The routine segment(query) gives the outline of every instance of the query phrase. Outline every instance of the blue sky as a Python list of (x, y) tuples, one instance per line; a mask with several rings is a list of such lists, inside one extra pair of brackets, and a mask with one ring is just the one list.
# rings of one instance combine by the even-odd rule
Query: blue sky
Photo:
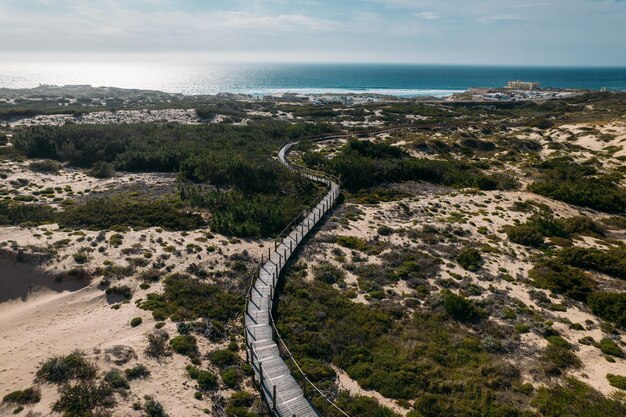
[(0, 51), (6, 58), (51, 59), (78, 57), (82, 59), (112, 56), (144, 58), (169, 54), (175, 59), (203, 59), (219, 61), (242, 61), (387, 62), (525, 65), (626, 66), (626, 0), (264, 0), (98, 0), (0, 0)]

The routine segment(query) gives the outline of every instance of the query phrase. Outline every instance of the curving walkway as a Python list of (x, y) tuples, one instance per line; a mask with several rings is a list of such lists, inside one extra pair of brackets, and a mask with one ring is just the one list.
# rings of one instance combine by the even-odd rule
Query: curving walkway
[[(276, 416), (285, 417), (318, 417), (319, 415), (306, 398), (302, 389), (281, 357), (271, 312), (276, 296), (275, 291), (282, 268), (304, 238), (334, 204), (340, 192), (338, 183), (312, 171), (302, 170), (302, 175), (328, 186), (328, 191), (315, 206), (306, 211), (301, 222), (294, 226), (292, 230), (279, 241), (275, 242), (274, 251), (270, 249), (268, 260), (263, 259), (246, 299), (245, 326), (245, 335), (248, 360), (255, 372), (255, 378), (265, 398)], [(278, 155), (278, 160), (292, 170), (297, 169), (288, 162), (286, 156), (295, 143), (288, 143), (281, 148)]]
[[(279, 417), (319, 417), (320, 415), (306, 398), (306, 390), (308, 379), (303, 374), (302, 387), (298, 384), (291, 371), (281, 356), (280, 345), (290, 358), (290, 353), (278, 334), (272, 315), (273, 306), (277, 299), (276, 289), (283, 268), (291, 256), (305, 237), (335, 203), (340, 191), (339, 180), (321, 173), (301, 167), (296, 167), (287, 160), (290, 149), (299, 142), (292, 142), (282, 146), (278, 154), (278, 160), (290, 169), (312, 180), (323, 184), (328, 187), (326, 192), (315, 205), (306, 210), (286, 228), (286, 234), (275, 240), (273, 249), (269, 247), (267, 260), (263, 255), (259, 268), (253, 273), (253, 278), (246, 298), (245, 315), (245, 332), (246, 356), (254, 371), (254, 379), (258, 384), (264, 398), (271, 407), (273, 415)], [(414, 129), (410, 127), (395, 127), (373, 132), (365, 132), (319, 136), (309, 140), (319, 141), (384, 133), (405, 129)], [(324, 407), (328, 404), (335, 407), (342, 415), (348, 416), (329, 400), (325, 398)], [(313, 385), (313, 389), (324, 395)], [(417, 128), (429, 128), (425, 126)]]

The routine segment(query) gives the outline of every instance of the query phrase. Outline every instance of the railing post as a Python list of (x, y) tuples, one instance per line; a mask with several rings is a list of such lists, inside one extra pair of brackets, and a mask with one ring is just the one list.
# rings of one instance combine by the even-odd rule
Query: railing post
[(327, 401), (329, 401), (325, 398), (323, 398), (323, 413), (324, 417), (326, 417), (328, 416), (327, 405)]
[(277, 396), (277, 389), (275, 384), (273, 387), (273, 411), (276, 412), (277, 408), (277, 400), (276, 402)]
[(264, 381), (263, 373), (263, 369), (262, 362), (259, 362), (259, 368), (260, 384), (262, 388)]
[(290, 251), (292, 254), (293, 250), (293, 240), (290, 240)]

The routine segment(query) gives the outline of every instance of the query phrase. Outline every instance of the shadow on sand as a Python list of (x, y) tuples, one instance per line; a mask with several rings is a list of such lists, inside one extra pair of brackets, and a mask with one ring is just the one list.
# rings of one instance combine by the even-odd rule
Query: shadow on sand
[(4, 251), (0, 251), (0, 303), (20, 299), (24, 301), (37, 292), (41, 290), (47, 290), (55, 292), (76, 291), (88, 285), (90, 281), (88, 276), (82, 275), (72, 277), (70, 276), (56, 276), (44, 272), (39, 268), (34, 260), (30, 260), (18, 261), (13, 253)]

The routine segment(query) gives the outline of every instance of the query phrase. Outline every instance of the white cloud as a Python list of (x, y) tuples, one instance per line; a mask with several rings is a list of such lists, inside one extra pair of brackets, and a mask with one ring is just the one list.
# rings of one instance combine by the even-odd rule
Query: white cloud
[(495, 15), (479, 17), (478, 20), (482, 22), (490, 22), (511, 21), (517, 21), (524, 20), (524, 18), (518, 15), (510, 14), (503, 14), (499, 15)]
[(421, 19), (428, 20), (435, 20), (439, 19), (439, 15), (437, 13), (429, 11), (422, 11), (424, 12), (419, 12), (412, 14), (415, 16)]

